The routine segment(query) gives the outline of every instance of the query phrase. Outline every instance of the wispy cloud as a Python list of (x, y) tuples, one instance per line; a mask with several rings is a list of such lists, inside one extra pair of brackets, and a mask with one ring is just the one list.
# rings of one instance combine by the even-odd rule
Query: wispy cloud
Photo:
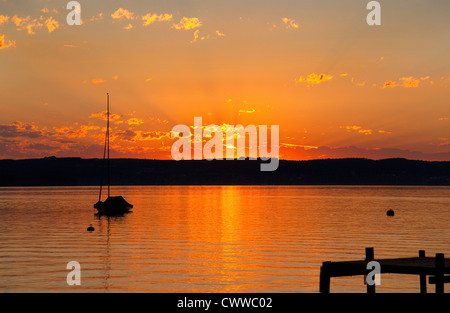
[(396, 87), (396, 82), (392, 81), (388, 81), (384, 83), (383, 88), (391, 88)]
[(149, 13), (143, 16), (142, 15), (143, 25), (143, 26), (147, 26), (156, 22), (170, 21), (173, 19), (173, 15), (169, 14), (158, 14), (160, 15), (154, 14)]
[(104, 83), (105, 81), (104, 80), (100, 78), (95, 78), (97, 79), (92, 79), (92, 81), (91, 82), (95, 84)]
[(32, 17), (28, 16), (24, 18), (21, 18), (16, 15), (14, 15), (11, 19), (12, 22), (18, 27), (19, 27), (24, 23), (29, 20), (30, 20), (30, 18)]
[(173, 26), (172, 27), (178, 30), (189, 30), (197, 28), (202, 26), (202, 22), (197, 18), (195, 17), (191, 18), (183, 17), (178, 24), (173, 24)]
[(287, 29), (291, 28), (295, 29), (299, 28), (299, 26), (295, 21), (294, 19), (285, 17), (281, 19), (284, 24), (285, 28)]
[[(422, 82), (427, 81), (430, 77), (431, 76), (419, 77), (421, 78), (416, 78), (412, 76), (408, 76), (410, 77), (402, 77), (397, 81), (393, 81), (391, 80), (387, 81), (383, 84), (383, 88), (403, 87), (406, 88), (418, 88)], [(431, 85), (434, 82), (430, 82)]]
[(79, 46), (70, 44), (64, 44), (63, 47), (68, 48), (79, 48)]
[(134, 13), (131, 12), (126, 9), (120, 8), (117, 10), (110, 16), (114, 19), (122, 20), (121, 19), (133, 20)]
[(246, 113), (250, 114), (256, 112), (256, 110), (254, 109), (251, 109), (247, 110), (239, 110), (239, 113)]
[(9, 20), (9, 16), (1, 15), (0, 16), (0, 25), (1, 25), (8, 22)]
[(77, 127), (70, 127), (64, 126), (59, 128), (55, 127), (53, 129), (56, 135), (63, 136), (67, 138), (75, 139), (76, 138), (83, 138), (87, 137), (90, 131), (95, 131), (100, 130), (100, 127), (95, 125), (80, 125)]
[(94, 22), (96, 21), (103, 20), (103, 13), (98, 13), (98, 14), (94, 16), (89, 19), (90, 22)]
[(293, 144), (287, 143), (280, 143), (280, 147), (281, 146), (289, 148), (295, 148), (293, 149), (299, 148), (303, 148), (305, 150), (316, 149), (320, 148), (318, 146), (304, 145)]
[(32, 35), (35, 34), (34, 28), (38, 28), (38, 29), (43, 27), (43, 24), (38, 21), (37, 18), (33, 19), (29, 16), (23, 18), (19, 17), (15, 14), (11, 19), (11, 20), (16, 26), (19, 31), (27, 29), (28, 34)]
[[(103, 111), (103, 112), (94, 113), (89, 116), (89, 118), (100, 118), (106, 121), (107, 119), (107, 111)], [(113, 113), (110, 113), (109, 117), (111, 121), (118, 120), (122, 117), (121, 116)]]
[(403, 77), (399, 79), (403, 82), (403, 87), (408, 88), (417, 88), (421, 82), (428, 80), (430, 77), (431, 76), (427, 76), (418, 78), (414, 78), (412, 76), (408, 77)]
[(366, 129), (361, 126), (355, 125), (351, 125), (353, 126), (343, 126), (339, 127), (342, 128), (346, 130), (348, 132), (356, 132), (365, 135), (372, 135), (373, 133), (386, 134), (392, 134), (392, 132), (384, 130), (378, 130)]
[(170, 131), (164, 132), (166, 131), (136, 131), (136, 135), (134, 139), (136, 141), (141, 141), (156, 140), (160, 140), (164, 138), (170, 139)]
[(371, 135), (373, 132), (373, 130), (369, 129), (364, 129), (360, 126), (352, 125), (354, 126), (348, 126), (342, 127), (340, 128), (345, 128), (348, 132), (355, 131), (362, 134), (367, 135)]
[(4, 34), (0, 34), (0, 50), (6, 49), (11, 47), (15, 47), (16, 42), (13, 40), (6, 40)]
[(333, 77), (332, 75), (322, 74), (317, 74), (313, 73), (311, 74), (305, 78), (302, 76), (299, 77), (297, 81), (297, 82), (301, 83), (314, 84), (319, 84), (323, 82), (331, 80)]
[(209, 35), (205, 36), (200, 36), (199, 33), (200, 30), (198, 28), (194, 33), (194, 39), (189, 43), (194, 43), (198, 41), (198, 40), (202, 40), (201, 41), (209, 39)]
[(216, 35), (219, 37), (225, 37), (226, 35), (222, 33), (218, 30), (216, 30)]
[(45, 24), (47, 28), (49, 33), (53, 32), (53, 31), (61, 26), (59, 24), (52, 16), (45, 21)]
[(399, 79), (403, 82), (403, 86), (406, 88), (417, 88), (419, 85), (420, 84), (420, 80), (419, 79), (415, 79), (412, 77), (403, 77)]
[(125, 122), (129, 125), (140, 125), (144, 123), (142, 119), (136, 118), (131, 118), (129, 119)]

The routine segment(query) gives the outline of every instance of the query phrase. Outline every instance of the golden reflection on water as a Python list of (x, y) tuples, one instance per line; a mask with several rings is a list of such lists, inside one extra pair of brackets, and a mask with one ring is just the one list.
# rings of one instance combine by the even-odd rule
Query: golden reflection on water
[[(0, 292), (17, 291), (72, 292), (82, 291), (109, 292), (318, 292), (319, 268), (323, 261), (362, 259), (365, 247), (375, 247), (375, 257), (391, 257), (416, 256), (419, 249), (426, 249), (428, 256), (440, 252), (449, 254), (450, 232), (450, 187), (360, 187), (304, 186), (294, 187), (218, 186), (184, 186), (162, 187), (144, 186), (140, 187), (113, 187), (113, 193), (121, 193), (135, 208), (133, 213), (120, 217), (96, 217), (92, 206), (97, 196), (97, 190), (91, 187), (35, 188), (0, 188), (0, 208), (3, 218), (0, 222)], [(418, 292), (418, 278), (384, 275), (378, 292)], [(365, 292), (365, 287), (361, 277), (332, 280), (332, 292)], [(80, 262), (82, 269), (82, 286), (71, 287), (66, 284), (66, 264), (73, 260)], [(395, 208), (396, 218), (388, 218), (385, 213), (388, 208)], [(96, 230), (90, 234), (85, 228), (92, 223)]]

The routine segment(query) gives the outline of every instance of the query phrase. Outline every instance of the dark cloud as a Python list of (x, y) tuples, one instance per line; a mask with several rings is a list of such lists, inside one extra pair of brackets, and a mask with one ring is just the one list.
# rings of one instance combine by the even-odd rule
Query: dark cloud
[(167, 132), (155, 131), (151, 131), (149, 132), (141, 132), (140, 134), (143, 140), (161, 139), (162, 138), (166, 136), (168, 136), (168, 134)]
[(133, 140), (136, 136), (136, 132), (128, 129), (128, 130), (121, 131), (117, 132), (118, 137), (122, 140), (133, 141)]
[(35, 150), (44, 151), (56, 150), (57, 148), (53, 146), (45, 144), (39, 143), (32, 143), (34, 144), (30, 144), (25, 147), (27, 149)]
[(15, 122), (11, 124), (1, 124), (0, 127), (0, 137), (7, 138), (25, 137), (32, 138), (37, 138), (42, 136), (42, 132), (38, 130), (37, 130), (35, 126), (31, 124), (18, 122)]
[(423, 152), (406, 150), (390, 148), (368, 149), (353, 146), (338, 148), (333, 148), (326, 146), (322, 146), (315, 149), (305, 149), (301, 146), (297, 147), (289, 147), (298, 150), (303, 149), (305, 153), (301, 153), (302, 159), (344, 158), (364, 158), (378, 160), (378, 159), (399, 158), (403, 158), (415, 160), (434, 161), (450, 161), (450, 152), (434, 153), (425, 153)]

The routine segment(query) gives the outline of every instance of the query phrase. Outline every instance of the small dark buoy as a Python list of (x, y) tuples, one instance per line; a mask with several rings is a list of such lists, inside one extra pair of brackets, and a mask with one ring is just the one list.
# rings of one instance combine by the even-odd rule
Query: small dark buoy
[(395, 213), (394, 212), (392, 209), (389, 209), (386, 214), (388, 215), (386, 216), (394, 216)]
[(92, 227), (92, 223), (87, 229), (87, 231), (91, 231), (90, 232), (95, 230), (93, 226)]

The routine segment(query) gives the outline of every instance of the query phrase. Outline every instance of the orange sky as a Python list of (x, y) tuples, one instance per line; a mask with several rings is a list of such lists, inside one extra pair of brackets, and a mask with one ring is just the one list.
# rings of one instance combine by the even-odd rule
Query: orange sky
[(67, 9), (61, 1), (27, 1), (26, 5), (9, 0), (0, 2), (0, 158), (25, 158), (51, 156), (101, 157), (104, 143), (106, 92), (111, 93), (112, 118), (112, 157), (170, 158), (170, 130), (177, 124), (193, 125), (195, 116), (202, 116), (204, 124), (280, 125), (280, 159), (306, 159), (336, 157), (362, 157), (375, 158), (400, 157), (431, 160), (450, 160), (450, 53), (450, 4), (446, 1), (434, 1), (433, 6), (409, 1), (382, 2), (382, 26), (366, 25), (366, 2), (349, 1), (151, 1), (81, 1), (83, 25), (69, 27), (66, 22)]

